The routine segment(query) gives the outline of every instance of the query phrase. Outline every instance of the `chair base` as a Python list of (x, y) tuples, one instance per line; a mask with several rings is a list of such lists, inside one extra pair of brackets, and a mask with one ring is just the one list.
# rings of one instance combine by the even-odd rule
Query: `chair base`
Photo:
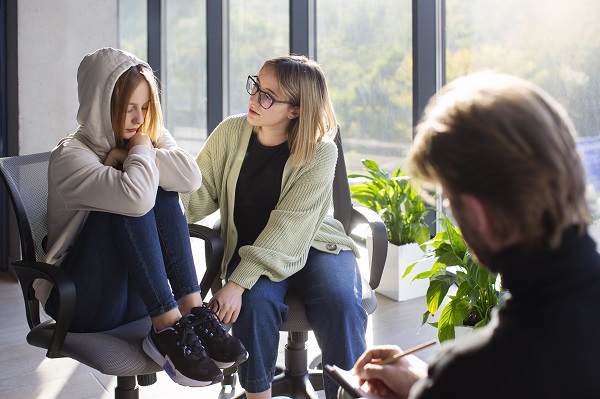
[[(288, 336), (288, 341), (285, 347), (285, 369), (278, 367), (276, 371), (276, 375), (272, 383), (271, 392), (271, 396), (285, 396), (300, 399), (319, 399), (316, 391), (324, 389), (323, 374), (321, 370), (310, 370), (307, 368), (308, 364), (308, 351), (306, 343), (308, 340), (308, 332), (304, 331), (300, 332), (289, 331)], [(224, 371), (225, 377), (225, 381), (231, 382), (236, 380), (230, 380), (234, 374), (236, 368), (231, 368)], [(244, 392), (234, 397), (236, 399), (246, 399), (246, 393)]]
[(148, 386), (154, 384), (157, 380), (156, 372), (152, 374), (148, 374), (135, 376), (117, 376), (117, 385), (115, 388), (115, 399), (139, 399), (139, 388), (136, 383), (136, 380), (139, 386)]
[[(315, 391), (323, 390), (323, 373), (317, 370), (311, 370), (303, 375), (291, 375), (282, 369), (278, 369), (279, 374), (274, 379), (272, 386), (272, 391), (271, 395), (274, 397), (278, 396), (282, 396), (299, 399), (318, 399), (318, 395)], [(235, 395), (233, 399), (246, 399), (247, 397), (245, 392), (241, 392), (241, 394)]]
[(321, 371), (311, 370), (302, 375), (292, 375), (285, 371), (282, 373), (276, 376), (272, 384), (272, 396), (287, 396), (292, 398), (305, 399), (318, 399), (317, 390), (323, 390), (323, 375)]
[(115, 388), (115, 399), (139, 399), (139, 390), (136, 383), (136, 376), (124, 376), (122, 377), (117, 377), (117, 385)]

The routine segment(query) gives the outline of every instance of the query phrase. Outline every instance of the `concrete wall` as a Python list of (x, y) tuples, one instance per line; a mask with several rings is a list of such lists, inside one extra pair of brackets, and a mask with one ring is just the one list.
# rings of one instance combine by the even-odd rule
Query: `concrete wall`
[[(77, 128), (76, 116), (78, 107), (76, 71), (85, 54), (105, 46), (118, 47), (118, 0), (17, 0), (17, 29), (16, 38), (17, 54), (18, 88), (14, 91), (18, 93), (18, 127), (18, 153), (22, 155), (51, 150), (62, 137), (74, 132)], [(18, 232), (13, 211), (9, 210), (8, 251), (8, 263), (20, 258), (20, 252)]]
[(20, 155), (51, 150), (58, 140), (77, 129), (76, 115), (78, 108), (76, 73), (79, 64), (84, 55), (98, 48), (107, 46), (116, 47), (118, 43), (118, 0), (19, 0), (18, 5), (18, 33), (17, 37), (18, 55), (19, 149)]

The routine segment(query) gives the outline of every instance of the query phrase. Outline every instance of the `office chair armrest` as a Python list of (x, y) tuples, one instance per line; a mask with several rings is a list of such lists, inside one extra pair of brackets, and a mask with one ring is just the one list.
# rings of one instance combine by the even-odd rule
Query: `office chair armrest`
[(221, 264), (224, 252), (224, 245), (220, 234), (215, 230), (207, 226), (195, 224), (188, 224), (190, 237), (197, 238), (204, 240), (205, 244), (206, 271), (200, 283), (201, 295), (203, 299), (207, 296), (208, 292), (212, 287), (214, 283), (220, 275), (221, 269)]
[(22, 261), (16, 261), (12, 263), (18, 278), (26, 304), (26, 311), (28, 324), (31, 329), (40, 324), (39, 311), (39, 301), (35, 297), (32, 285), (33, 281), (37, 279), (42, 279), (50, 282), (57, 289), (59, 302), (57, 315), (53, 333), (47, 354), (48, 358), (62, 357), (61, 349), (70, 325), (73, 314), (75, 304), (76, 296), (75, 286), (70, 276), (59, 267), (45, 263), (40, 262)]
[[(373, 290), (379, 286), (387, 255), (388, 243), (388, 236), (386, 227), (380, 216), (375, 212), (365, 207), (357, 206), (352, 208), (352, 221), (353, 227), (362, 223), (366, 223), (370, 226), (373, 247), (371, 252), (369, 284)], [(357, 241), (359, 240), (351, 234), (351, 237)]]

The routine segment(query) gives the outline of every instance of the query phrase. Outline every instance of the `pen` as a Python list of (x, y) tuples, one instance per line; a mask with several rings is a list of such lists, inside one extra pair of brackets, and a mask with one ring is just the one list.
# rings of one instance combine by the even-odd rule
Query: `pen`
[(413, 347), (402, 353), (398, 353), (394, 355), (373, 363), (380, 365), (385, 365), (393, 363), (399, 359), (405, 356), (413, 353), (436, 343), (438, 340), (432, 340)]

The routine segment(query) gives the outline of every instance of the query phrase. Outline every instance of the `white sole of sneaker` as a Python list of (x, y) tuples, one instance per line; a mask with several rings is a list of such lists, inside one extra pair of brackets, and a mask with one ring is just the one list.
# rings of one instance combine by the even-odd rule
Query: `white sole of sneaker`
[(216, 360), (212, 358), (211, 359), (220, 369), (224, 369), (236, 365), (236, 366), (242, 363), (248, 359), (248, 354), (246, 351), (246, 354), (242, 356), (239, 356), (235, 361), (231, 362), (223, 362)]
[(175, 367), (168, 356), (163, 356), (148, 336), (143, 340), (142, 347), (143, 351), (154, 361), (161, 366), (170, 378), (175, 382), (183, 386), (198, 387), (202, 387), (214, 384), (223, 380), (218, 378), (213, 381), (203, 381), (191, 379), (181, 374)]

